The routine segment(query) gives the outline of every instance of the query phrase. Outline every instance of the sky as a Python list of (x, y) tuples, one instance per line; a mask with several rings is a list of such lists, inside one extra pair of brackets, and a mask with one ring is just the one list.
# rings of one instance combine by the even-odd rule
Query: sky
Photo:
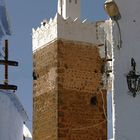
[[(10, 68), (10, 74), (9, 80), (10, 84), (14, 84), (18, 85), (18, 89), (16, 93), (20, 99), (20, 100), (29, 116), (29, 121), (27, 124), (31, 130), (32, 120), (32, 28), (36, 28), (40, 26), (40, 22), (44, 19), (49, 19), (50, 17), (54, 17), (57, 11), (57, 0), (6, 0), (7, 9), (10, 21), (12, 32), (12, 36), (8, 37), (9, 41), (10, 59), (15, 60), (19, 62), (19, 67), (14, 68)], [(81, 18), (82, 20), (86, 19), (90, 21), (94, 21), (107, 19), (106, 13), (105, 13), (103, 8), (104, 0), (81, 0)], [(0, 78), (0, 82), (4, 79)]]

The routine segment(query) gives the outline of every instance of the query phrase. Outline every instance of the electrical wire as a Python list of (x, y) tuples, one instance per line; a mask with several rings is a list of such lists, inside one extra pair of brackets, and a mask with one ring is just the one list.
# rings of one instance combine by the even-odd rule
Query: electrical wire
[(70, 129), (72, 131), (77, 131), (82, 130), (89, 129), (100, 126), (101, 125), (106, 122), (112, 122), (108, 119), (105, 107), (105, 103), (103, 94), (102, 89), (101, 87), (101, 89), (97, 88), (97, 91), (100, 91), (102, 98), (103, 106), (103, 110), (105, 118), (106, 119), (94, 125), (82, 127)]
[(85, 127), (83, 127), (71, 129), (73, 131), (83, 130), (92, 128), (97, 127), (101, 125), (107, 121), (105, 120), (97, 124)]
[(105, 107), (105, 103), (103, 93), (101, 89), (100, 92), (102, 97), (103, 105), (103, 109), (104, 115), (108, 123), (109, 122), (110, 123), (111, 122), (108, 118)]

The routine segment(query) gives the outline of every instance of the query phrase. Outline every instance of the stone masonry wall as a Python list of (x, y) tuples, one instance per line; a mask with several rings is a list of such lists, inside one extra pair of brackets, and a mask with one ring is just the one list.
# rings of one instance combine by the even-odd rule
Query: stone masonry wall
[[(94, 45), (78, 42), (59, 40), (58, 43), (58, 140), (107, 140), (107, 132), (106, 109), (106, 91), (100, 91), (102, 84), (102, 71), (103, 61), (100, 57), (98, 47)], [(92, 97), (94, 97), (95, 101), (91, 101)]]
[(106, 114), (106, 90), (100, 90), (102, 86), (102, 73), (103, 60), (100, 58), (98, 46), (86, 43), (62, 40), (58, 40), (50, 44), (35, 52), (33, 56), (34, 58), (34, 62), (35, 78), (33, 88), (34, 89), (33, 94), (33, 140), (107, 140), (107, 127)]
[(34, 70), (35, 74), (35, 78), (33, 88), (33, 140), (57, 140), (57, 79), (56, 81), (57, 75), (57, 43), (55, 42), (51, 44), (50, 44), (33, 54)]

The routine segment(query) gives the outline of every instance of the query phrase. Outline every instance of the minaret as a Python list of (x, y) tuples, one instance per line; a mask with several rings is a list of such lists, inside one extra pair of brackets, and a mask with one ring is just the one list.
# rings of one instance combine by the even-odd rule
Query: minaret
[(63, 0), (63, 3), (58, 3), (58, 14), (56, 14), (55, 18), (48, 21), (44, 21), (38, 29), (33, 29), (33, 36), (32, 34), (33, 42), (33, 79), (34, 77), (33, 86), (33, 140), (102, 140), (107, 140), (107, 131), (106, 100), (106, 91), (103, 87), (103, 79), (104, 53), (101, 49), (104, 47), (102, 43), (99, 39), (99, 32), (98, 30), (100, 22), (90, 23), (86, 22), (86, 20), (82, 21), (79, 20), (80, 14), (80, 0)]
[(63, 16), (64, 20), (65, 19), (69, 17), (73, 19), (80, 18), (80, 5), (81, 1), (80, 3), (81, 0), (58, 0), (58, 13)]

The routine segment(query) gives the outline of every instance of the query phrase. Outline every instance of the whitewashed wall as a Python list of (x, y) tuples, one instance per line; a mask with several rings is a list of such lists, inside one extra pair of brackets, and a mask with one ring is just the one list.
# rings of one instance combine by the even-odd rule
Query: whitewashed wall
[(123, 42), (122, 47), (120, 50), (117, 48), (118, 34), (118, 30), (115, 24), (113, 27), (113, 44), (114, 50), (113, 48), (114, 58), (114, 81), (113, 85), (114, 89), (113, 96), (113, 109), (114, 139), (117, 140), (140, 140), (140, 95), (137, 95), (136, 98), (131, 97), (133, 96), (128, 95), (128, 91), (126, 79), (125, 75), (129, 72), (131, 64), (131, 61), (130, 63), (132, 57), (134, 58), (137, 64), (137, 71), (139, 71), (140, 73), (140, 0), (116, 0), (116, 2), (120, 10), (120, 12), (122, 16), (121, 20), (119, 21), (121, 29), (122, 35), (122, 40)]
[(13, 96), (9, 95), (7, 94), (9, 93), (1, 93), (0, 91), (0, 140), (23, 140), (23, 121), (25, 121), (22, 115), (22, 111), (23, 111), (20, 106), (22, 105), (18, 104), (17, 98)]
[[(108, 139), (111, 140), (113, 139), (111, 139), (113, 136), (113, 130), (112, 126), (113, 128), (112, 113), (112, 95), (113, 91), (112, 90), (114, 85), (113, 82), (114, 77), (113, 73), (110, 73), (107, 77), (105, 73), (103, 77), (105, 88), (107, 88), (108, 93), (107, 94), (107, 106), (108, 122)], [(99, 28), (99, 32), (101, 32), (98, 34), (102, 34), (99, 37), (100, 42), (104, 43), (107, 48), (107, 57), (108, 59), (112, 58), (113, 47), (112, 34), (112, 20), (106, 20), (106, 21), (101, 24), (100, 24)], [(104, 69), (109, 70), (113, 70), (112, 64), (114, 63), (111, 61), (110, 61), (106, 63), (106, 68)], [(104, 53), (105, 55), (105, 51), (102, 51)], [(103, 49), (105, 50), (105, 48)]]
[(71, 17), (72, 19), (79, 18), (80, 18), (80, 12), (81, 4), (80, 6), (81, 0), (71, 0), (71, 3), (70, 0), (64, 0), (63, 9), (64, 9), (63, 13), (64, 17), (63, 15), (64, 18)]
[(69, 17), (73, 19), (73, 20), (77, 18), (80, 18), (80, 12), (81, 4), (81, 0), (58, 0), (58, 13), (63, 16), (64, 20), (65, 19)]
[(79, 41), (87, 43), (99, 44), (101, 43), (97, 38), (97, 25), (98, 25), (95, 21), (94, 23), (90, 22), (85, 21), (87, 20), (82, 21), (79, 19), (78, 18), (74, 20), (71, 18), (64, 19), (61, 15), (57, 14), (56, 15), (54, 18), (55, 19), (51, 19), (47, 22), (46, 20), (46, 24), (44, 26), (42, 25), (36, 29), (32, 29), (32, 40), (33, 52), (34, 52), (39, 49), (45, 46), (53, 41), (57, 39), (64, 39), (68, 40)]

